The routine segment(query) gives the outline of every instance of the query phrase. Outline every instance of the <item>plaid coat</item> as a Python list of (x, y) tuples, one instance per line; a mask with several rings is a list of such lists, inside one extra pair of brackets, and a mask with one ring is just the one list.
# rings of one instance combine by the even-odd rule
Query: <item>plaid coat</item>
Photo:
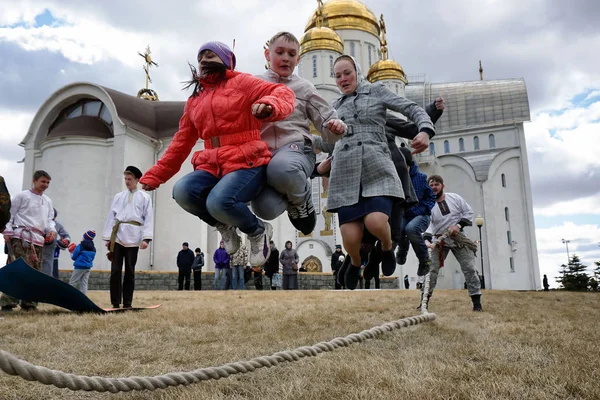
[(393, 93), (381, 84), (372, 84), (359, 78), (357, 89), (353, 94), (343, 96), (333, 103), (340, 119), (344, 121), (348, 127), (347, 133), (336, 143), (333, 154), (327, 206), (329, 211), (358, 203), (360, 194), (364, 197), (387, 196), (403, 199), (405, 193), (391, 158), (385, 134), (386, 114), (388, 109), (402, 113), (416, 124), (420, 130), (424, 128), (435, 129), (426, 112), (414, 102)]

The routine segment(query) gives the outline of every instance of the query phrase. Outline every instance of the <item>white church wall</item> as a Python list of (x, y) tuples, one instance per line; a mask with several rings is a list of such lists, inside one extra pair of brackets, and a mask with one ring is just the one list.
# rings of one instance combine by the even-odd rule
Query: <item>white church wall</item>
[(539, 264), (533, 208), (532, 194), (530, 182), (530, 177), (527, 150), (523, 124), (516, 124), (517, 137), (521, 162), (520, 166), (523, 180), (524, 196), (522, 200), (527, 211), (527, 223), (528, 237), (527, 246), (532, 261), (530, 265), (533, 285), (532, 289), (541, 289), (541, 278), (539, 268)]
[[(312, 256), (316, 257), (321, 261), (322, 267), (322, 272), (332, 272), (330, 262), (331, 258), (327, 254), (323, 246), (318, 242), (314, 240), (308, 240), (301, 243), (296, 249), (301, 263), (308, 257)], [(281, 253), (281, 251), (284, 247), (283, 246), (279, 248)]]
[[(498, 155), (498, 165), (490, 171), (492, 173), (484, 185), (484, 193), (486, 200), (486, 218), (488, 226), (487, 230), (490, 250), (489, 259), (491, 274), (491, 284), (493, 289), (508, 289), (527, 290), (536, 288), (531, 271), (532, 258), (527, 246), (529, 233), (527, 226), (527, 210), (522, 201), (524, 194), (520, 168), (520, 159), (516, 157), (518, 150), (511, 151), (513, 157), (506, 159), (500, 159), (508, 156)], [(507, 220), (506, 209), (508, 209), (508, 222)], [(504, 180), (506, 187), (502, 186)]]
[(394, 93), (400, 96), (404, 97), (405, 95), (405, 85), (402, 81), (394, 79), (388, 79), (381, 82), (385, 87)]
[[(379, 51), (380, 46), (378, 37), (372, 34), (363, 31), (343, 29), (335, 31), (342, 39), (344, 43), (344, 54), (352, 55), (357, 59), (362, 69), (365, 77), (370, 66), (380, 59), (378, 49)], [(369, 64), (369, 48), (371, 48), (371, 61)]]
[[(102, 139), (84, 138), (70, 138), (65, 140), (57, 139), (42, 142), (40, 163), (38, 168), (42, 168), (48, 172), (52, 178), (50, 186), (46, 193), (51, 199), (58, 212), (58, 219), (65, 227), (75, 243), (79, 243), (84, 232), (91, 229), (95, 230), (98, 236), (95, 242), (98, 254), (94, 264), (95, 269), (105, 269), (109, 268), (108, 260), (104, 256), (105, 251), (101, 240), (104, 223), (106, 216), (105, 200), (106, 194), (104, 182), (106, 161), (111, 150), (106, 141)], [(60, 254), (60, 269), (72, 269), (72, 264), (68, 251)]]
[[(172, 177), (169, 181), (162, 185), (156, 190), (155, 199), (156, 214), (155, 225), (154, 247), (154, 260), (152, 269), (164, 271), (176, 271), (176, 257), (181, 248), (182, 242), (188, 242), (191, 249), (200, 247), (205, 255), (205, 271), (214, 271), (212, 256), (218, 245), (219, 240), (213, 228), (209, 228), (204, 222), (181, 208), (172, 197), (172, 189), (176, 182), (188, 173), (193, 172), (191, 157), (194, 152), (202, 149), (203, 145), (199, 142), (183, 163), (179, 172)], [(163, 156), (171, 140), (164, 140), (162, 149), (159, 153), (159, 158)]]
[[(452, 154), (456, 154), (460, 155), (461, 152), (470, 152), (482, 150), (488, 150), (492, 148), (496, 149), (519, 146), (518, 131), (513, 128), (491, 129), (478, 129), (465, 132), (461, 132), (454, 134), (446, 134), (435, 136), (433, 140), (437, 155)], [(462, 138), (464, 145), (464, 150), (461, 151), (459, 142)], [(449, 147), (449, 153), (445, 152), (445, 142), (448, 141)], [(478, 138), (479, 148), (476, 150), (475, 143), (476, 136)], [(493, 135), (493, 139), (490, 140), (490, 135)], [(489, 147), (492, 143), (494, 147)]]

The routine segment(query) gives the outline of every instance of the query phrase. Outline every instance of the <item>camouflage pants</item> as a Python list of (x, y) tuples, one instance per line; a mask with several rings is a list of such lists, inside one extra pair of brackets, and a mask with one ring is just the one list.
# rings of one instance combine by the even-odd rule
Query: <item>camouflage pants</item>
[[(30, 244), (22, 241), (21, 239), (11, 239), (8, 245), (11, 246), (13, 253), (16, 258), (22, 257), (25, 262), (30, 266), (39, 271), (41, 271), (42, 263), (42, 246), (34, 246), (35, 255), (36, 261), (32, 260), (32, 249)], [(20, 301), (19, 299), (7, 295), (3, 293), (0, 299), (0, 306), (13, 308), (17, 306), (20, 302), (21, 308), (37, 308), (37, 302)]]
[[(469, 296), (477, 295), (481, 295), (481, 284), (476, 271), (476, 259), (473, 251), (464, 247), (451, 247), (443, 246), (443, 257), (445, 260), (450, 250), (453, 253), (459, 263), (466, 282)], [(430, 282), (429, 295), (431, 295), (436, 286), (440, 265), (440, 260), (439, 247), (436, 246), (431, 255)]]

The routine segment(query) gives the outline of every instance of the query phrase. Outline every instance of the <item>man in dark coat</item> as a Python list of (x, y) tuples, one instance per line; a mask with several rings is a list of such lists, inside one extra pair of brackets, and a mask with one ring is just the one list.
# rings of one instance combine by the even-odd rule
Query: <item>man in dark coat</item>
[(344, 261), (340, 261), (340, 257), (345, 257), (345, 254), (343, 253), (341, 245), (337, 245), (335, 246), (335, 250), (333, 253), (331, 257), (331, 267), (333, 274), (335, 278), (334, 280), (335, 282), (335, 289), (337, 290), (342, 289), (342, 287), (339, 283), (337, 279), (337, 274), (343, 262)]
[(182, 245), (182, 250), (178, 253), (177, 260), (177, 266), (179, 271), (178, 280), (178, 290), (184, 290), (184, 280), (185, 282), (185, 290), (190, 290), (190, 283), (192, 264), (194, 263), (195, 255), (193, 251), (189, 249), (189, 245), (186, 241)]
[(270, 241), (271, 253), (269, 257), (263, 267), (266, 275), (270, 280), (271, 282), (271, 289), (274, 290), (278, 289), (272, 284), (273, 275), (279, 272), (279, 252), (276, 246), (273, 241)]

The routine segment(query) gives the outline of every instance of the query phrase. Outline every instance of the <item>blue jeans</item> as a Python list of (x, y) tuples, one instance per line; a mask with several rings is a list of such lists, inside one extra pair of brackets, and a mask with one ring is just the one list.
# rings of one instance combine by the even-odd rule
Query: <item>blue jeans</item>
[(215, 268), (214, 285), (214, 290), (225, 290), (226, 288), (226, 279), (227, 269), (225, 268)]
[[(235, 290), (239, 289), (240, 290), (244, 290), (245, 288), (244, 275), (244, 271), (245, 267), (241, 265), (236, 265), (232, 266), (232, 289)], [(238, 286), (238, 279), (239, 281), (239, 287)]]
[(214, 226), (218, 223), (238, 227), (244, 234), (255, 235), (262, 232), (264, 226), (250, 210), (246, 204), (259, 194), (264, 185), (266, 173), (266, 166), (249, 169), (242, 169), (228, 173), (220, 179), (205, 171), (199, 170), (187, 174), (173, 186), (173, 198), (186, 211), (197, 216), (209, 225)]
[(408, 252), (409, 242), (420, 262), (427, 261), (429, 260), (429, 254), (427, 246), (426, 246), (422, 235), (427, 229), (430, 223), (430, 215), (419, 215), (409, 220), (404, 217), (402, 221), (402, 238), (399, 244), (401, 251)]

